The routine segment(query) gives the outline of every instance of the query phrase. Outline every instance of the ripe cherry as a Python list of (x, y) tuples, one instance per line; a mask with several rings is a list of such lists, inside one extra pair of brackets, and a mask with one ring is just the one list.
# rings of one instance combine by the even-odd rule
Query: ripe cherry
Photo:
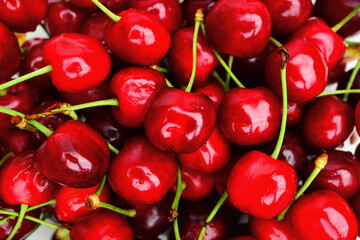
[[(96, 5), (90, 0), (70, 0), (70, 2), (71, 2), (79, 7), (84, 8), (96, 8)], [(98, 0), (99, 2), (103, 3), (107, 0)]]
[(7, 136), (5, 141), (3, 141), (3, 145), (7, 152), (19, 153), (28, 150), (36, 149), (32, 141), (31, 134), (27, 131), (20, 129), (15, 129), (13, 130), (12, 130), (8, 136)]
[(250, 216), (249, 221), (249, 226), (252, 236), (256, 237), (256, 239), (271, 240), (293, 240), (297, 239), (295, 235), (294, 231), (289, 223), (285, 221), (277, 221), (277, 220), (273, 218), (269, 219), (264, 219)]
[(300, 120), (303, 114), (303, 103), (288, 101), (287, 110), (287, 119), (286, 126), (288, 127), (296, 125)]
[(353, 210), (356, 216), (359, 223), (360, 223), (360, 192), (358, 192), (349, 202), (349, 203)]
[(107, 25), (111, 20), (108, 16), (101, 12), (95, 12), (87, 18), (84, 22), (80, 32), (83, 34), (89, 35), (98, 39), (105, 45), (105, 30)]
[(114, 12), (120, 12), (128, 8), (129, 0), (105, 0), (104, 5), (110, 10)]
[(214, 105), (216, 112), (218, 111), (220, 104), (225, 94), (224, 87), (219, 83), (213, 79), (208, 84), (202, 87), (194, 89), (194, 93), (202, 93), (209, 97), (212, 101)]
[(203, 9), (204, 18), (206, 17), (209, 11), (213, 6), (217, 0), (184, 0), (183, 5), (182, 3), (183, 14), (183, 18), (185, 19), (187, 27), (188, 26), (193, 26), (195, 22), (194, 21), (194, 17), (197, 10), (198, 9)]

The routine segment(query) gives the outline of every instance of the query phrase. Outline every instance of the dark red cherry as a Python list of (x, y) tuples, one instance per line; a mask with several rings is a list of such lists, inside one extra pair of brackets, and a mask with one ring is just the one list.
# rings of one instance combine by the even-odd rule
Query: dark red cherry
[(287, 121), (286, 123), (287, 127), (293, 126), (297, 124), (300, 120), (303, 114), (303, 103), (288, 101), (287, 108)]
[[(314, 42), (305, 38), (296, 38), (283, 45), (289, 50), (290, 58), (287, 63), (286, 74), (288, 98), (290, 101), (301, 102), (305, 102), (320, 94), (325, 88), (327, 84), (328, 70), (324, 57)], [(278, 96), (282, 96), (282, 92), (280, 70), (280, 64), (281, 62), (278, 50), (274, 50), (268, 57), (265, 66), (265, 74), (266, 80), (269, 85)]]
[(25, 204), (31, 206), (33, 206), (44, 203), (54, 198), (57, 190), (58, 185), (46, 178), (39, 170), (39, 168), (35, 159), (35, 151), (26, 151), (15, 155), (5, 163), (0, 172), (0, 198), (10, 205)]
[(33, 144), (31, 136), (29, 132), (21, 129), (15, 129), (10, 132), (10, 133), (3, 142), (3, 144), (7, 152), (19, 153), (24, 151), (27, 150), (35, 149), (35, 145)]
[[(341, 151), (332, 150), (328, 152), (328, 162), (324, 169), (322, 169), (318, 176), (314, 180), (310, 186), (310, 191), (319, 190), (330, 190), (337, 193), (342, 197), (347, 200), (357, 193), (360, 189), (360, 160), (355, 157), (354, 155), (349, 152), (345, 152)], [(307, 164), (303, 174), (304, 178), (302, 179), (306, 179), (314, 168), (314, 164), (312, 161)]]
[(119, 101), (119, 107), (113, 107), (112, 112), (115, 120), (122, 125), (128, 127), (132, 127), (134, 128), (143, 126), (147, 109), (153, 100), (157, 92), (161, 89), (166, 87), (165, 79), (163, 75), (155, 70), (148, 68), (131, 67), (122, 70), (113, 76), (110, 83), (110, 91), (115, 95), (116, 95)]
[(36, 155), (36, 162), (38, 163), (40, 171), (46, 176), (53, 181), (63, 185), (75, 188), (86, 188), (94, 186), (99, 183), (107, 171), (110, 159), (110, 153), (107, 143), (101, 135), (84, 123), (80, 121), (68, 121), (59, 127), (38, 149)]
[(320, 18), (312, 17), (305, 22), (300, 28), (291, 35), (292, 38), (301, 37), (305, 37), (311, 40), (316, 44), (323, 54), (328, 67), (329, 72), (333, 70), (343, 57), (345, 52), (345, 43), (343, 38), (338, 35)]
[(184, 0), (183, 4), (182, 5), (183, 13), (183, 17), (186, 22), (186, 25), (189, 26), (193, 26), (195, 22), (194, 21), (195, 14), (198, 8), (199, 9), (203, 9), (204, 18), (206, 17), (209, 11), (213, 6), (217, 0)]
[(132, 64), (149, 66), (158, 63), (166, 54), (170, 46), (170, 35), (163, 25), (149, 14), (145, 12), (135, 9), (130, 9), (120, 13), (121, 18), (116, 24), (114, 21), (110, 21), (106, 29), (105, 36), (105, 41), (107, 46), (116, 56), (125, 61)]
[(305, 112), (303, 117), (302, 132), (306, 143), (313, 148), (322, 149), (322, 148), (331, 149), (336, 147), (343, 143), (353, 130), (354, 124), (354, 110), (342, 100), (335, 96), (326, 96), (314, 100), (308, 107)]
[(89, 35), (98, 39), (104, 44), (105, 44), (105, 30), (107, 25), (111, 19), (106, 15), (102, 12), (95, 12), (85, 20), (82, 27), (80, 32), (85, 35)]
[(109, 168), (109, 182), (113, 190), (120, 196), (130, 202), (142, 204), (152, 204), (160, 201), (175, 182), (177, 178), (177, 167), (175, 159), (171, 154), (160, 151), (154, 146), (143, 136), (137, 136), (128, 140), (118, 155), (113, 159)]
[(64, 33), (74, 32), (75, 33), (79, 33), (86, 18), (88, 14), (88, 12), (78, 7), (70, 2), (60, 1), (49, 3), (49, 7), (46, 15), (44, 21), (47, 30), (51, 36), (55, 36)]
[(212, 101), (214, 105), (216, 112), (218, 111), (220, 104), (225, 94), (225, 91), (223, 86), (219, 83), (213, 79), (208, 84), (204, 86), (199, 88), (195, 88), (193, 92), (196, 93), (202, 93), (209, 97)]
[[(56, 215), (60, 221), (68, 223), (73, 223), (82, 217), (87, 215), (91, 213), (85, 206), (85, 200), (88, 195), (95, 193), (99, 185), (89, 188), (78, 189), (74, 188), (66, 187), (62, 187), (58, 192), (56, 199)], [(103, 202), (109, 202), (111, 198), (111, 193), (109, 188), (105, 185), (103, 189), (99, 198)]]
[(355, 120), (355, 124), (357, 132), (359, 133), (360, 131), (360, 103), (359, 103), (360, 101), (359, 101), (356, 106), (354, 116)]
[(134, 238), (133, 233), (131, 228), (125, 219), (120, 214), (107, 209), (98, 209), (93, 213), (83, 217), (76, 221), (72, 227), (70, 233), (70, 238), (73, 240), (81, 240), (85, 239), (90, 240), (109, 239), (133, 240)]
[(283, 0), (279, 1), (271, 0), (262, 0), (268, 9), (270, 13), (272, 22), (272, 34), (277, 35), (285, 35), (290, 33), (297, 29), (309, 18), (313, 6), (311, 0)]
[(355, 215), (346, 201), (337, 194), (331, 191), (325, 190), (321, 190), (305, 195), (299, 198), (292, 207), (292, 209), (286, 217), (290, 220), (291, 224), (298, 239), (316, 240), (321, 239), (337, 239), (352, 240), (357, 238), (359, 227)]
[(148, 13), (161, 22), (172, 36), (181, 26), (182, 22), (182, 12), (180, 4), (178, 0), (149, 0), (145, 1), (141, 0), (130, 0), (128, 7), (142, 10)]
[(359, 223), (360, 223), (360, 192), (359, 192), (353, 197), (352, 198), (349, 203), (353, 210), (356, 216)]
[(215, 126), (216, 120), (216, 114), (214, 106), (211, 100), (204, 94), (189, 93), (179, 89), (171, 88), (165, 88), (160, 90), (148, 109), (145, 119), (145, 131), (150, 141), (161, 150), (169, 152), (182, 153), (190, 153), (195, 151), (201, 147), (210, 136)]
[(228, 239), (231, 240), (257, 240), (255, 237), (251, 236), (237, 236), (239, 237), (235, 237)]
[(227, 189), (231, 203), (240, 211), (260, 218), (271, 218), (277, 215), (288, 206), (293, 199), (297, 189), (297, 177), (294, 168), (286, 162), (274, 159), (267, 155), (259, 151), (253, 150), (242, 156), (235, 164), (230, 174), (227, 185)]
[[(13, 239), (16, 240), (23, 239), (31, 233), (38, 225), (38, 224), (29, 220), (24, 219), (21, 224), (18, 230)], [(4, 223), (0, 225), (0, 239), (7, 239), (7, 238), (10, 234), (18, 219), (19, 218), (11, 218), (13, 219), (9, 219)], [(9, 211), (18, 212), (20, 211), (20, 206), (18, 205), (14, 206), (6, 204), (4, 201), (0, 200), (0, 209)], [(27, 213), (26, 215), (31, 216), (36, 218), (40, 218), (41, 214), (41, 209), (37, 209)], [(0, 220), (2, 220), (7, 217), (9, 216), (7, 215), (0, 215)]]
[(128, 4), (129, 0), (105, 0), (104, 4), (107, 8), (113, 12), (120, 12), (128, 8)]
[(258, 87), (253, 89), (235, 88), (226, 93), (219, 109), (218, 118), (218, 124), (226, 139), (233, 143), (244, 146), (256, 145), (260, 145), (270, 141), (277, 135), (280, 128), (281, 116), (281, 105), (275, 94), (265, 87)]
[(48, 4), (48, 0), (4, 0), (0, 2), (0, 21), (8, 26), (12, 31), (21, 32), (35, 31), (36, 28), (41, 22), (44, 18), (47, 11)]
[(267, 240), (295, 240), (297, 239), (293, 230), (291, 226), (288, 222), (284, 221), (278, 221), (274, 218), (266, 219), (259, 218), (250, 216), (249, 221), (249, 225), (250, 231), (252, 236), (256, 237), (256, 239)]
[[(90, 0), (71, 0), (69, 1), (76, 5), (82, 8), (97, 8), (97, 6)], [(97, 0), (101, 3), (103, 3), (107, 0)]]
[(95, 87), (104, 81), (110, 71), (111, 63), (109, 55), (98, 39), (92, 37), (74, 33), (65, 33), (52, 38), (44, 45), (43, 54), (45, 64), (51, 64), (52, 68), (52, 81), (56, 88), (65, 92), (74, 92), (85, 91)]
[[(240, 0), (236, 1), (228, 0), (220, 0), (212, 7), (207, 16), (205, 25), (206, 33), (206, 38), (212, 47), (218, 52), (244, 58), (254, 57), (262, 52), (268, 43), (271, 31), (271, 16), (266, 6), (260, 0)], [(226, 26), (231, 26), (231, 28), (225, 27)]]
[[(192, 50), (194, 31), (194, 27), (188, 27), (180, 30), (173, 36), (170, 49), (167, 55), (167, 59), (173, 73), (182, 83), (186, 84), (188, 83), (192, 73), (192, 63), (193, 65), (192, 56)], [(200, 86), (204, 86), (210, 79), (209, 77), (211, 73), (219, 64), (218, 60), (207, 43), (202, 33), (199, 33), (197, 43), (197, 49), (196, 72), (194, 84), (195, 87)]]

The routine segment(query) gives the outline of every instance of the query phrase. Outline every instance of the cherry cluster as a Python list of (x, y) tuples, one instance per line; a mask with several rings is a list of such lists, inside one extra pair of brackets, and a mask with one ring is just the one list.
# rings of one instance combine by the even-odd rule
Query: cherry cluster
[[(56, 230), (53, 239), (92, 240), (109, 239), (134, 240), (172, 239), (177, 240), (329, 240), (355, 240), (359, 234), (360, 208), (360, 146), (354, 154), (340, 149), (345, 143), (357, 146), (360, 130), (360, 43), (343, 39), (360, 31), (360, 0), (316, 0), (315, 5), (309, 0), (116, 0), (2, 0), (0, 7), (0, 239), (25, 239), (40, 223)], [(49, 38), (26, 39), (26, 32), (43, 30)], [(357, 62), (351, 70), (348, 62)]]

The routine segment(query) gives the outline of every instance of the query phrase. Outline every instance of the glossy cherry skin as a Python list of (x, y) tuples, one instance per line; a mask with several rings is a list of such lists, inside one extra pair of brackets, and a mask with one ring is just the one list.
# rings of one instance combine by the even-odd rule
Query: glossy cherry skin
[[(194, 27), (188, 27), (180, 30), (174, 35), (172, 39), (171, 46), (167, 55), (167, 59), (173, 73), (182, 83), (186, 84), (189, 82), (192, 72), (192, 50), (194, 31)], [(203, 34), (199, 32), (197, 43), (197, 49), (196, 72), (194, 84), (195, 87), (204, 86), (210, 79), (209, 77), (211, 73), (219, 64), (218, 60), (207, 43)]]
[[(255, 0), (241, 0), (237, 1), (227, 0), (220, 0), (212, 7), (207, 16), (205, 25), (206, 33), (206, 38), (212, 47), (218, 52), (235, 56), (235, 57), (248, 58), (256, 56), (264, 50), (270, 38), (271, 28), (271, 16), (266, 6), (261, 1)], [(233, 26), (230, 28), (225, 26)]]
[(267, 88), (263, 87), (258, 87), (253, 89), (235, 88), (226, 93), (220, 106), (218, 114), (218, 124), (226, 139), (231, 142), (243, 146), (260, 145), (270, 141), (274, 138), (280, 129), (281, 117), (281, 105), (275, 94)]
[(116, 24), (114, 21), (110, 21), (106, 29), (105, 36), (105, 41), (107, 46), (116, 56), (125, 61), (132, 64), (149, 66), (158, 63), (166, 54), (170, 46), (170, 35), (163, 25), (154, 18), (148, 13), (135, 9), (129, 9), (131, 10), (126, 10), (120, 13), (121, 18)]
[(291, 37), (305, 37), (311, 40), (316, 44), (323, 54), (328, 67), (329, 72), (333, 70), (343, 57), (344, 55), (346, 46), (343, 38), (338, 35), (320, 18), (312, 17), (305, 22), (298, 30), (292, 33)]
[(360, 192), (358, 192), (349, 202), (349, 203), (355, 214), (359, 223), (360, 223)]
[(182, 12), (180, 4), (178, 0), (149, 0), (145, 1), (141, 0), (130, 0), (128, 7), (142, 10), (148, 13), (161, 22), (172, 36), (176, 31), (180, 29), (182, 22)]
[[(90, 0), (71, 0), (69, 1), (76, 5), (82, 8), (97, 8), (97, 6)], [(103, 4), (106, 0), (99, 0), (99, 2)]]
[(108, 168), (110, 159), (110, 154), (108, 146), (105, 140), (101, 135), (84, 123), (75, 121), (69, 121), (60, 126), (39, 148), (36, 153), (36, 162), (38, 163), (40, 171), (46, 176), (53, 181), (63, 185), (75, 188), (86, 188), (94, 186), (99, 183), (106, 172)]
[[(341, 151), (332, 150), (328, 152), (328, 162), (324, 169), (319, 173), (310, 186), (309, 190), (313, 191), (316, 190), (330, 190), (338, 194), (345, 199), (348, 200), (360, 190), (360, 160), (353, 155), (349, 152), (345, 152)], [(303, 174), (303, 179), (306, 179), (314, 168), (314, 164), (312, 161), (307, 164)]]
[(256, 239), (267, 240), (297, 240), (297, 239), (293, 230), (291, 226), (288, 222), (284, 221), (278, 221), (274, 218), (268, 219), (264, 219), (250, 216), (249, 221), (249, 225), (250, 231), (252, 236), (256, 237)]
[(223, 86), (219, 83), (213, 79), (212, 78), (211, 82), (204, 86), (199, 88), (195, 88), (193, 92), (196, 93), (202, 93), (209, 97), (212, 101), (214, 105), (216, 112), (218, 111), (220, 104), (225, 94), (225, 91)]
[(205, 94), (188, 93), (182, 90), (173, 88), (165, 88), (159, 91), (149, 108), (145, 118), (145, 128), (146, 134), (152, 143), (161, 150), (169, 152), (182, 153), (190, 153), (195, 151), (201, 147), (210, 136), (215, 126), (216, 120), (216, 115), (214, 106), (211, 100)]
[(142, 204), (152, 204), (160, 201), (175, 182), (177, 178), (177, 167), (175, 159), (171, 154), (160, 151), (156, 147), (152, 145), (146, 137), (140, 135), (132, 138), (127, 141), (120, 152), (112, 161), (109, 168), (109, 182), (112, 188), (118, 195), (130, 202)]
[(133, 233), (131, 228), (123, 216), (117, 213), (110, 210), (104, 209), (98, 209), (93, 213), (83, 217), (76, 221), (71, 229), (70, 234), (70, 238), (73, 240), (81, 240), (85, 239), (89, 240), (110, 239), (133, 240), (134, 238)]
[(128, 8), (128, 6), (129, 0), (105, 0), (104, 4), (107, 8), (113, 12), (120, 12)]
[[(87, 196), (93, 193), (97, 190), (98, 186), (99, 185), (89, 188), (78, 189), (74, 188), (66, 187), (62, 187), (58, 192), (56, 199), (56, 215), (60, 221), (68, 223), (73, 223), (82, 217), (87, 215), (91, 213), (85, 206), (85, 200)], [(105, 185), (99, 197), (100, 201), (105, 202), (110, 202), (111, 197), (111, 193), (109, 188)]]
[(255, 150), (253, 150), (242, 156), (235, 164), (230, 174), (227, 184), (227, 189), (231, 203), (240, 211), (260, 218), (271, 218), (277, 215), (288, 206), (288, 205), (294, 198), (297, 188), (297, 176), (293, 167), (286, 162), (274, 159), (263, 153)]
[(309, 240), (322, 239), (340, 239), (351, 240), (355, 239), (358, 234), (359, 227), (355, 215), (346, 201), (337, 194), (331, 191), (325, 190), (320, 190), (309, 194), (304, 195), (297, 200), (293, 206), (288, 217), (298, 239), (305, 239)]
[(34, 206), (48, 201), (54, 198), (57, 190), (58, 185), (47, 178), (39, 171), (39, 167), (35, 161), (35, 151), (27, 151), (15, 155), (5, 163), (0, 172), (0, 197), (7, 203), (12, 205), (23, 204)]
[(109, 55), (98, 39), (92, 37), (74, 33), (65, 33), (50, 39), (45, 45), (43, 51), (43, 55), (45, 64), (51, 64), (52, 68), (52, 81), (56, 88), (65, 92), (74, 92), (85, 91), (95, 87), (103, 82), (109, 73), (111, 67), (111, 63)]
[(20, 65), (21, 59), (21, 54), (19, 46), (16, 38), (13, 32), (10, 31), (4, 24), (0, 22), (0, 80), (9, 80), (10, 77), (16, 73)]
[(215, 172), (225, 167), (228, 162), (230, 158), (230, 145), (218, 128), (219, 127), (215, 127), (211, 135), (204, 145), (194, 152), (186, 154), (179, 154), (177, 155), (182, 165), (187, 168), (200, 172), (207, 173)]
[[(290, 54), (290, 58), (287, 63), (286, 74), (288, 98), (290, 101), (301, 102), (305, 102), (320, 94), (325, 88), (327, 84), (328, 70), (324, 57), (314, 42), (305, 38), (295, 38), (284, 45), (288, 50)], [(278, 50), (274, 50), (268, 57), (265, 66), (265, 74), (266, 80), (270, 87), (278, 96), (282, 96), (282, 92), (280, 70), (280, 64), (281, 62)]]
[(303, 103), (288, 101), (287, 108), (287, 119), (286, 126), (288, 127), (296, 125), (300, 120), (303, 114)]
[[(38, 224), (29, 220), (24, 219), (21, 224), (18, 230), (13, 239), (16, 240), (23, 239), (28, 235), (35, 229)], [(16, 223), (18, 219), (19, 218), (11, 218), (13, 219), (8, 219), (6, 222), (1, 225), (0, 226), (0, 239), (7, 239)], [(0, 209), (9, 211), (18, 212), (20, 211), (20, 207), (19, 205), (15, 206), (9, 205), (4, 202), (5, 201), (0, 200)], [(32, 211), (25, 214), (36, 218), (40, 218), (41, 214), (41, 210), (40, 209), (36, 209)], [(2, 220), (7, 217), (9, 216), (7, 215), (0, 215), (0, 220)]]
[(105, 44), (105, 30), (107, 25), (111, 20), (107, 15), (102, 12), (95, 12), (85, 20), (82, 27), (80, 32), (83, 34), (89, 35), (98, 39), (104, 44)]
[(117, 122), (124, 126), (134, 128), (143, 126), (147, 109), (153, 100), (157, 92), (161, 89), (166, 87), (165, 79), (162, 74), (155, 70), (147, 68), (131, 67), (132, 68), (127, 68), (115, 74), (111, 80), (110, 85), (110, 89), (113, 94), (116, 95), (119, 101), (119, 107), (113, 107), (112, 112), (114, 117)]
[(186, 22), (186, 25), (189, 26), (193, 26), (195, 22), (194, 21), (195, 14), (198, 8), (199, 9), (203, 9), (204, 18), (206, 18), (207, 15), (209, 11), (213, 6), (217, 0), (184, 0), (183, 4), (182, 5), (183, 13), (183, 17)]
[(290, 33), (297, 29), (309, 18), (313, 6), (311, 0), (283, 0), (279, 1), (269, 0), (262, 0), (268, 9), (270, 13), (272, 22), (272, 34), (277, 35), (285, 35)]
[(20, 0), (12, 1), (4, 0), (0, 2), (0, 10), (1, 14), (0, 17), (0, 21), (8, 26), (12, 31), (21, 32), (35, 31), (36, 27), (40, 24), (44, 17), (47, 11), (48, 4), (48, 0)]
[(321, 148), (330, 149), (335, 148), (345, 141), (352, 131), (354, 126), (354, 110), (342, 100), (335, 96), (326, 96), (314, 100), (308, 108), (307, 108), (303, 118), (302, 130), (305, 141), (308, 145), (314, 148), (321, 149)]
[(28, 150), (35, 149), (31, 136), (29, 132), (21, 129), (16, 129), (12, 130), (3, 144), (7, 152), (19, 153)]

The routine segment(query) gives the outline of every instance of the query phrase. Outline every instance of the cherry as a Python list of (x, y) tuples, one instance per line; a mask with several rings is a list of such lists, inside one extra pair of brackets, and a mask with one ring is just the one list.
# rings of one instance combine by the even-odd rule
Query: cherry
[[(96, 8), (96, 5), (90, 0), (71, 0), (69, 1), (76, 5), (82, 8)], [(107, 0), (99, 0), (99, 2), (103, 3)]]
[(228, 239), (231, 240), (257, 240), (257, 239), (251, 236), (237, 236), (239, 237), (235, 237)]
[(34, 149), (35, 147), (32, 141), (31, 135), (30, 135), (28, 131), (26, 131), (19, 129), (13, 129), (7, 137), (6, 141), (3, 143), (6, 150), (6, 151), (15, 153), (19, 153), (28, 150)]
[(165, 153), (159, 150), (150, 143), (145, 137), (140, 135), (132, 138), (127, 141), (118, 155), (113, 159), (109, 168), (109, 182), (113, 190), (120, 196), (132, 203), (132, 202), (142, 204), (152, 204), (161, 200), (174, 183), (176, 181), (177, 173), (177, 168), (175, 159), (171, 154)]
[(289, 223), (284, 221), (277, 221), (277, 220), (273, 218), (269, 219), (264, 219), (250, 216), (249, 221), (249, 226), (251, 234), (257, 239), (268, 240), (293, 240), (297, 239), (295, 235), (294, 231)]
[(36, 28), (41, 22), (44, 18), (47, 11), (48, 5), (48, 0), (18, 0), (14, 1), (0, 1), (0, 10), (1, 14), (0, 17), (0, 21), (8, 26), (13, 31), (20, 32), (24, 32), (35, 31)]
[(115, 74), (111, 80), (110, 87), (111, 92), (119, 98), (119, 107), (113, 107), (112, 112), (114, 117), (117, 122), (124, 126), (134, 128), (143, 126), (147, 109), (153, 100), (157, 92), (161, 89), (166, 87), (165, 79), (162, 74), (155, 70), (136, 67), (127, 68)]
[(45, 64), (51, 64), (52, 68), (52, 83), (60, 90), (66, 92), (74, 92), (85, 91), (95, 87), (105, 80), (110, 71), (111, 62), (108, 53), (98, 40), (92, 37), (73, 33), (64, 33), (53, 38), (45, 44), (43, 52)]
[(142, 10), (150, 14), (155, 18), (161, 22), (171, 35), (174, 35), (175, 32), (180, 29), (182, 22), (182, 13), (180, 4), (178, 0), (149, 0), (145, 1), (141, 0), (130, 0), (128, 7)]
[(183, 5), (182, 3), (183, 14), (183, 18), (185, 19), (187, 27), (188, 26), (193, 26), (195, 22), (194, 21), (194, 17), (197, 10), (198, 9), (203, 9), (204, 18), (206, 17), (209, 11), (213, 6), (217, 0), (184, 0)]
[(286, 126), (288, 127), (296, 125), (300, 120), (303, 114), (303, 103), (288, 101), (287, 110), (287, 117)]
[(71, 229), (70, 234), (70, 238), (73, 240), (81, 240), (85, 239), (90, 240), (96, 240), (110, 238), (115, 239), (128, 240), (132, 240), (134, 239), (132, 230), (126, 220), (119, 214), (109, 210), (105, 209), (97, 209), (96, 211), (89, 215), (83, 217), (76, 221)]
[[(13, 75), (16, 73), (20, 65), (21, 59), (21, 54), (19, 46), (16, 38), (13, 32), (10, 31), (4, 24), (0, 22), (0, 76), (0, 80), (7, 80)], [(0, 9), (1, 7), (1, 2), (0, 4)]]
[(35, 159), (35, 151), (26, 151), (15, 155), (4, 164), (0, 171), (0, 198), (10, 205), (23, 204), (33, 206), (44, 203), (54, 198), (58, 187), (55, 183), (51, 181), (39, 171), (39, 167)]
[(128, 8), (128, 4), (129, 0), (105, 0), (104, 5), (110, 10), (114, 12), (120, 12)]
[[(253, 57), (261, 53), (265, 48), (269, 41), (271, 30), (271, 16), (266, 6), (261, 1), (255, 0), (241, 0), (237, 1), (227, 0), (220, 0), (212, 7), (207, 16), (205, 25), (206, 33), (206, 38), (212, 47), (213, 48), (221, 53), (232, 55), (236, 57), (248, 58)], [(226, 26), (233, 26), (230, 28), (224, 26)]]
[(359, 103), (360, 101), (359, 101), (356, 106), (355, 111), (354, 117), (355, 119), (355, 123), (356, 129), (359, 134), (360, 130), (360, 105)]
[(308, 145), (314, 148), (321, 149), (321, 148), (330, 149), (335, 148), (345, 141), (352, 131), (354, 126), (354, 110), (342, 100), (335, 96), (326, 96), (314, 100), (307, 108), (304, 114), (302, 132), (305, 140)]
[[(192, 59), (193, 51), (193, 43), (194, 29), (195, 28), (191, 27), (180, 29), (172, 38), (171, 46), (167, 55), (168, 62), (175, 76), (184, 84), (188, 84), (191, 74), (192, 74), (193, 62), (186, 59)], [(207, 43), (202, 33), (199, 33), (197, 40), (197, 55), (196, 73), (195, 77), (194, 86), (197, 87), (206, 85), (208, 81), (211, 73), (219, 64), (218, 60)]]
[(88, 14), (88, 12), (78, 7), (70, 2), (58, 1), (49, 4), (48, 10), (44, 20), (45, 25), (48, 32), (51, 36), (55, 36), (64, 33), (74, 32), (75, 33), (79, 33), (86, 18)]
[(280, 129), (281, 115), (280, 103), (276, 96), (268, 89), (264, 87), (258, 87), (253, 89), (235, 88), (226, 93), (222, 102), (221, 103), (218, 115), (219, 126), (226, 139), (233, 143), (244, 146), (256, 145), (260, 145), (270, 141), (274, 138)]
[(353, 210), (356, 216), (359, 223), (360, 223), (360, 192), (359, 192), (353, 197), (352, 198), (349, 203)]
[[(316, 45), (312, 41), (305, 38), (295, 38), (284, 45), (288, 50), (290, 54), (290, 58), (287, 63), (287, 69), (286, 73), (288, 97), (289, 101), (301, 102), (305, 102), (321, 93), (325, 88), (327, 84), (328, 70), (324, 57)], [(270, 87), (278, 96), (282, 96), (281, 79), (278, 62), (281, 62), (279, 54), (277, 50), (271, 53), (268, 57), (265, 66), (265, 74), (266, 80)]]
[[(360, 190), (360, 161), (353, 155), (349, 152), (345, 152), (341, 151), (332, 150), (328, 152), (328, 163), (315, 179), (310, 186), (310, 190), (330, 190), (338, 194), (345, 199), (349, 199), (354, 195)], [(312, 162), (309, 162), (304, 170), (304, 174), (303, 175), (305, 180), (309, 176), (313, 168)]]
[(105, 30), (107, 25), (111, 19), (105, 14), (101, 12), (95, 12), (87, 18), (84, 22), (80, 32), (83, 34), (89, 35), (98, 39), (105, 45)]
[(266, 6), (270, 12), (272, 23), (272, 33), (276, 35), (285, 35), (290, 33), (297, 29), (309, 18), (313, 6), (311, 0), (295, 0), (297, 1), (289, 0), (276, 1), (272, 0), (264, 0), (262, 1)]
[(202, 93), (209, 97), (212, 101), (214, 105), (216, 112), (218, 111), (220, 104), (225, 94), (224, 88), (221, 84), (214, 80), (211, 81), (211, 82), (204, 86), (199, 88), (195, 88), (193, 92), (196, 93)]
[(232, 169), (227, 184), (227, 189), (231, 203), (239, 210), (245, 213), (262, 218), (271, 218), (279, 214), (282, 210), (286, 208), (293, 199), (295, 195), (297, 187), (297, 177), (294, 168), (286, 162), (274, 159), (263, 153), (255, 150), (253, 150), (242, 156), (236, 163)]
[(195, 151), (201, 147), (210, 136), (215, 126), (216, 119), (216, 115), (213, 103), (208, 97), (203, 94), (199, 94), (189, 93), (178, 89), (170, 88), (164, 88), (158, 92), (148, 109), (145, 119), (145, 131), (150, 141), (161, 150), (170, 152), (181, 153), (190, 153)]
[(46, 176), (53, 181), (63, 185), (75, 188), (86, 188), (94, 186), (98, 184), (107, 171), (110, 159), (110, 154), (108, 146), (106, 142), (101, 135), (84, 123), (77, 121), (68, 121), (59, 127), (39, 148), (36, 153), (36, 162), (38, 163), (40, 171)]
[(166, 54), (170, 46), (170, 35), (162, 24), (155, 19), (149, 14), (136, 9), (124, 10), (118, 15), (122, 18), (118, 22), (110, 21), (106, 28), (105, 37), (105, 41), (108, 48), (117, 56), (121, 59), (129, 63), (137, 65), (144, 65), (149, 66), (158, 63)]
[(351, 240), (356, 239), (359, 228), (357, 220), (355, 216), (347, 202), (337, 194), (331, 191), (325, 190), (321, 190), (305, 195), (299, 198), (292, 207), (288, 217), (291, 224), (298, 239), (305, 239), (309, 240), (316, 239), (347, 239)]

